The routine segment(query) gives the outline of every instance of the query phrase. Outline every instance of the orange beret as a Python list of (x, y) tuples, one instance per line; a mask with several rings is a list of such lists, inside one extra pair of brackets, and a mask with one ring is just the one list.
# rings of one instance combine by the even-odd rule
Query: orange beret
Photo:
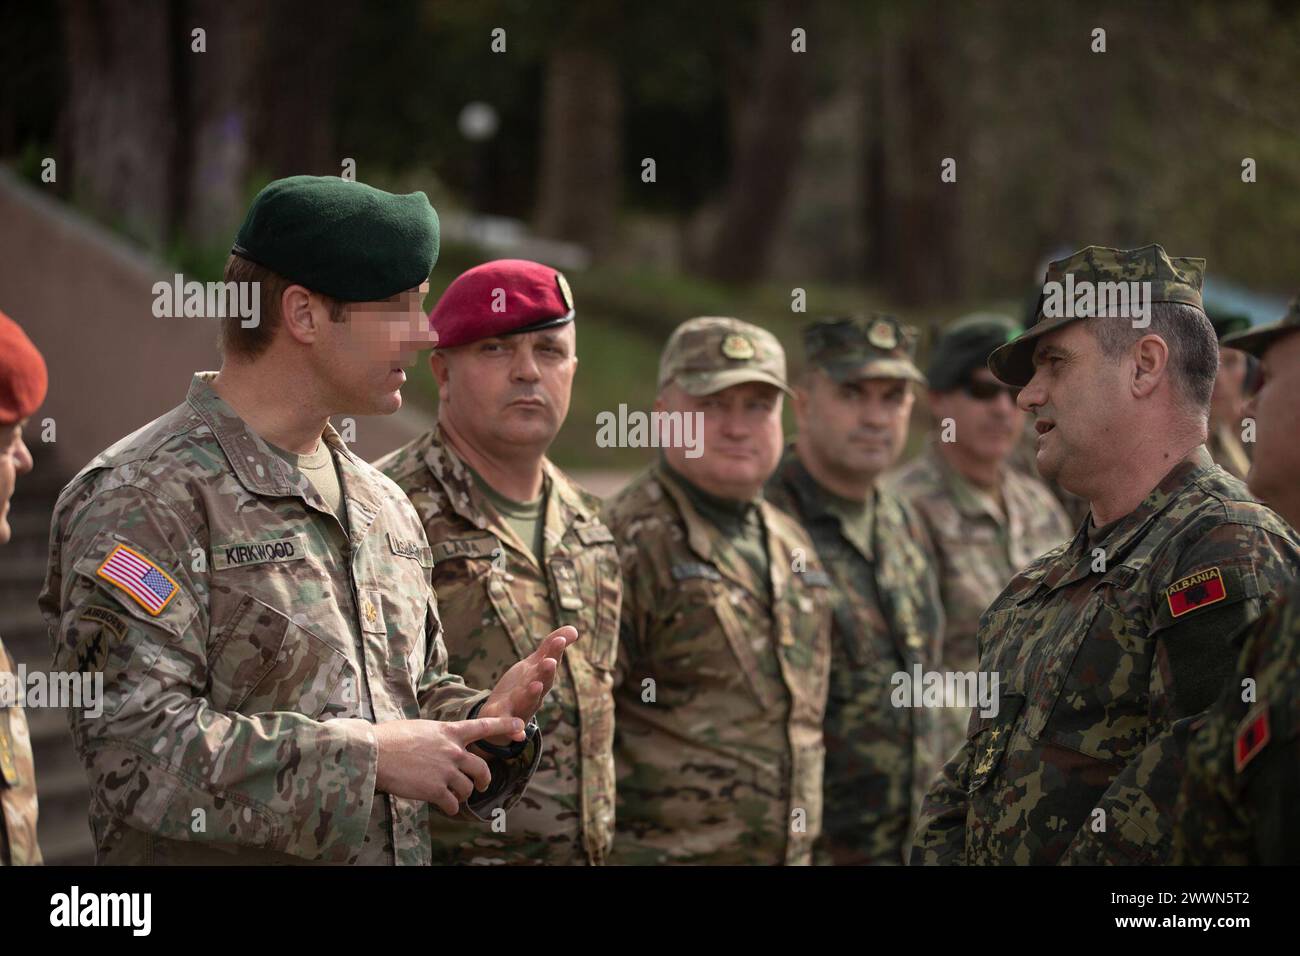
[(0, 426), (12, 425), (28, 417), (40, 406), (46, 395), (48, 380), (47, 368), (42, 355), (16, 322), (0, 311)]

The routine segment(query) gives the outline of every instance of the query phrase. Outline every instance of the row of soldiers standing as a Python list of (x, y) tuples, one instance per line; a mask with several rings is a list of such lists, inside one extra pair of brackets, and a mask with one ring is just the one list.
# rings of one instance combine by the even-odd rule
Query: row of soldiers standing
[[(186, 403), (97, 457), (64, 491), (54, 517), (50, 571), (42, 598), (58, 664), (104, 673), (110, 706), (101, 717), (70, 716), (92, 782), (92, 828), (101, 862), (302, 860), (460, 863), (1159, 862), (1171, 859), (1185, 745), (1234, 669), (1232, 636), (1284, 590), (1300, 566), (1300, 546), (1288, 525), (1213, 464), (1202, 446), (1218, 351), (1199, 299), (1203, 261), (1092, 247), (1050, 266), (1048, 279), (1148, 280), (1155, 291), (1151, 335), (1040, 315), (1027, 332), (987, 315), (959, 322), (938, 341), (927, 370), (931, 408), (944, 427), (921, 457), (896, 473), (918, 384), (913, 331), (889, 317), (822, 320), (805, 329), (802, 372), (791, 382), (781, 346), (768, 331), (730, 318), (693, 318), (674, 331), (661, 356), (655, 411), (702, 421), (703, 448), (675, 447), (603, 505), (545, 458), (567, 412), (577, 362), (573, 296), (562, 274), (531, 262), (489, 262), (455, 279), (424, 324), (410, 303), (436, 257), (436, 220), (427, 206), (358, 185), (299, 176), (263, 191), (240, 232), (227, 273), (256, 265), (279, 296), (254, 334), (226, 324), (223, 372), (197, 375)], [(432, 431), (368, 467), (326, 425), (295, 452), (278, 417), (308, 394), (319, 413), (390, 411), (406, 352), (437, 340), (438, 423)], [(445, 793), (410, 782), (434, 762), (395, 764), (386, 722), (450, 725), (486, 717), (536, 719), (527, 729), (488, 724), (440, 745), (462, 771), (439, 772)], [(998, 674), (993, 708), (899, 706), (894, 691), (916, 671)], [(1076, 533), (1043, 483), (1009, 466), (1029, 410), (1037, 420), (1037, 467), (1093, 504)], [(273, 382), (290, 371), (301, 391), (250, 400), (240, 381)], [(392, 258), (355, 265), (355, 223), (369, 215), (368, 239)], [(786, 446), (781, 428), (782, 396), (792, 397), (798, 433)], [(435, 238), (423, 261), (408, 248), (412, 222)], [(154, 575), (146, 589), (119, 570), (125, 557)], [(1266, 716), (1260, 753), (1286, 726)], [(198, 808), (218, 818), (200, 833), (187, 825)], [(202, 572), (188, 561), (196, 548), (210, 556)], [(338, 323), (332, 299), (352, 303)]]

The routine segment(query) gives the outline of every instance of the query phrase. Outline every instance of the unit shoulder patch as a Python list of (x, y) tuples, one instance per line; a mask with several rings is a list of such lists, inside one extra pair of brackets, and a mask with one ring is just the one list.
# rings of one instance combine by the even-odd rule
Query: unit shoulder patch
[(1186, 614), (1226, 599), (1227, 593), (1222, 573), (1217, 566), (1184, 577), (1167, 588), (1166, 595), (1172, 617), (1176, 619)]

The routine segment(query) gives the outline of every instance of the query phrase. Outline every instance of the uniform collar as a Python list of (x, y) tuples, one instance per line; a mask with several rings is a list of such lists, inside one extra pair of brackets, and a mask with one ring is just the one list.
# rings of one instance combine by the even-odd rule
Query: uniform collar
[[(686, 530), (687, 544), (696, 555), (716, 568), (734, 582), (758, 597), (767, 591), (767, 585), (757, 579), (751, 566), (729, 543), (728, 537), (716, 524), (702, 516), (694, 504), (689, 493), (674, 472), (670, 471), (661, 459), (652, 466), (651, 472), (664, 492), (675, 504), (682, 517)], [(768, 530), (771, 521), (765, 509), (773, 507), (760, 499), (756, 503), (760, 519), (764, 545), (768, 552), (770, 569), (775, 561), (787, 561), (785, 557), (772, 555), (772, 541)]]
[[(1004, 506), (1009, 510), (1005, 518), (990, 507), (983, 494), (978, 491), (973, 484), (946, 460), (935, 442), (931, 442), (925, 452), (946, 484), (953, 504), (963, 517), (970, 518), (986, 517), (1002, 526), (1009, 520), (1012, 506), (1009, 495), (1004, 493)], [(1002, 484), (1004, 492), (1010, 480), (1009, 469), (1004, 466), (1002, 473)]]
[[(520, 554), (536, 563), (536, 557), (530, 548), (491, 504), (475, 483), (470, 468), (449, 443), (440, 425), (436, 425), (422, 440), (425, 444), (419, 456), (444, 492), (453, 511), (476, 527), (493, 532), (499, 539), (512, 545)], [(594, 520), (595, 513), (581, 490), (547, 458), (543, 458), (542, 467), (549, 486), (544, 514), (544, 558), (560, 545), (570, 526), (578, 522), (586, 523)]]
[[(1204, 444), (1200, 445), (1174, 466), (1138, 506), (1113, 526), (1100, 546), (1104, 548), (1107, 566), (1112, 566), (1137, 546), (1143, 533), (1207, 470), (1215, 466)], [(1089, 519), (1085, 519), (1063, 557), (1046, 575), (1046, 583), (1051, 589), (1072, 583), (1092, 573), (1093, 557), (1087, 531)]]
[[(298, 497), (318, 511), (331, 514), (328, 506), (304, 474), (275, 453), (216, 392), (212, 385), (217, 372), (199, 372), (194, 375), (186, 400), (210, 428), (240, 483), (251, 493), (260, 495)], [(387, 496), (363, 463), (348, 449), (335, 429), (327, 422), (321, 437), (333, 450), (339, 463), (351, 540), (359, 542), (381, 510)]]
[(789, 443), (786, 448), (777, 470), (777, 478), (787, 486), (797, 501), (800, 514), (809, 522), (825, 520), (834, 522), (840, 533), (868, 562), (874, 562), (874, 555), (871, 530), (874, 525), (876, 511), (878, 507), (878, 489), (873, 485), (870, 496), (862, 506), (869, 519), (866, 523), (867, 534), (858, 533), (858, 527), (846, 525), (841, 516), (830, 503), (830, 497), (833, 493), (821, 486), (798, 457), (794, 443)]

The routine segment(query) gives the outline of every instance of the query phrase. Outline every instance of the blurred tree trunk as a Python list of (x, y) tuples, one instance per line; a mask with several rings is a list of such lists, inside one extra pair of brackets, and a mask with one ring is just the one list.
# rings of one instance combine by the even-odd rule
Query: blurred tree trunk
[(354, 66), (344, 69), (338, 61), (358, 12), (356, 0), (343, 0), (329, 5), (327, 13), (316, 0), (282, 0), (261, 11), (263, 44), (257, 64), (257, 88), (262, 98), (253, 136), (259, 170), (272, 177), (300, 174), (340, 175), (344, 157), (358, 159), (357, 180), (366, 181), (368, 172), (357, 156), (361, 143), (340, 150), (335, 138), (333, 110), (339, 75), (356, 75)]
[[(874, 87), (869, 98), (875, 111), (865, 173), (869, 198), (867, 225), (877, 275), (901, 305), (918, 305), (960, 297), (965, 284), (959, 232), (959, 189), (969, 189), (974, 163), (964, 162), (962, 120), (945, 81), (955, 49), (950, 20), (938, 2), (911, 9), (906, 19), (882, 38), (879, 66), (870, 73)], [(941, 182), (941, 163), (949, 156), (957, 161), (957, 182)]]
[[(188, 11), (188, 29), (184, 29), (184, 58), (176, 70), (177, 84), (188, 106), (180, 114), (175, 180), (181, 193), (177, 206), (187, 238), (200, 247), (229, 242), (243, 215), (251, 149), (250, 143), (258, 98), (253, 94), (252, 85), (267, 8), (256, 0), (191, 0)], [(207, 53), (189, 53), (189, 28), (202, 27), (206, 32)]]
[(541, 155), (538, 192), (537, 227), (542, 234), (582, 243), (599, 259), (613, 239), (621, 194), (623, 97), (616, 63), (611, 56), (594, 45), (571, 41), (557, 44), (546, 60)]
[(753, 69), (744, 71), (744, 88), (731, 99), (735, 112), (732, 172), (724, 200), (720, 222), (704, 267), (711, 276), (725, 281), (750, 282), (764, 273), (780, 215), (789, 193), (811, 99), (811, 56), (816, 54), (793, 52), (791, 31), (796, 27), (805, 28), (810, 51), (819, 40), (812, 25), (809, 5), (801, 0), (775, 0), (763, 9)]
[(172, 80), (175, 2), (164, 8), (131, 0), (63, 0), (67, 78), (69, 155), (60, 162), (60, 178), (71, 174), (75, 198), (156, 248), (170, 238), (175, 220), (173, 155), (177, 147), (175, 86)]

